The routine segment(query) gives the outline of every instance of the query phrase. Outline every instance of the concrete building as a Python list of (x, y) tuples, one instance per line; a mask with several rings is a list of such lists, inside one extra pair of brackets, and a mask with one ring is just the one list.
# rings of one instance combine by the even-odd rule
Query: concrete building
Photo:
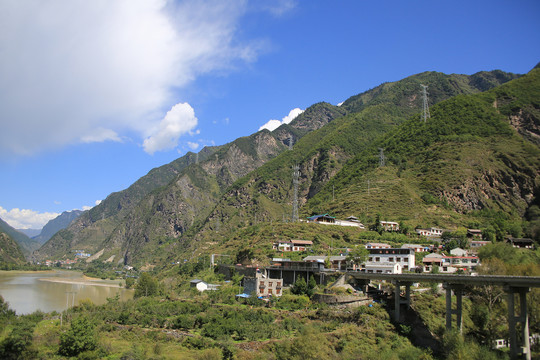
[(273, 249), (280, 251), (286, 252), (287, 251), (306, 251), (310, 249), (313, 245), (313, 242), (308, 240), (282, 240), (277, 242), (273, 244)]
[(308, 256), (303, 259), (304, 262), (315, 262), (324, 264), (327, 258), (330, 263), (331, 269), (336, 270), (346, 270), (347, 265), (346, 260), (346, 256), (328, 256), (321, 255), (317, 256)]
[(395, 222), (387, 221), (380, 221), (380, 225), (384, 228), (385, 231), (399, 231), (399, 223)]
[(402, 268), (400, 264), (395, 262), (368, 262), (362, 264), (362, 271), (369, 273), (380, 273), (401, 274), (402, 272)]
[(367, 262), (372, 263), (395, 263), (399, 264), (402, 270), (410, 270), (415, 268), (415, 253), (413, 249), (395, 248), (377, 249), (369, 249), (370, 254)]
[(262, 274), (258, 274), (254, 277), (243, 278), (244, 292), (246, 294), (250, 294), (255, 293), (257, 297), (280, 297), (282, 294), (282, 289), (284, 285), (283, 279), (270, 278), (266, 278), (261, 275)]
[(428, 237), (439, 238), (441, 237), (444, 231), (443, 229), (435, 228), (431, 227), (433, 228), (423, 229), (415, 229), (415, 230), (418, 235)]
[(201, 292), (209, 290), (215, 291), (213, 290), (218, 290), (220, 285), (212, 284), (210, 284), (202, 280), (198, 279), (193, 279), (195, 280), (190, 281), (190, 287), (195, 288), (200, 292)]
[(387, 248), (391, 248), (392, 246), (388, 244), (384, 243), (383, 243), (370, 242), (365, 245), (366, 249), (376, 249)]
[(430, 247), (417, 244), (404, 244), (400, 247), (403, 248), (407, 248), (412, 249), (416, 252), (426, 252), (430, 250)]

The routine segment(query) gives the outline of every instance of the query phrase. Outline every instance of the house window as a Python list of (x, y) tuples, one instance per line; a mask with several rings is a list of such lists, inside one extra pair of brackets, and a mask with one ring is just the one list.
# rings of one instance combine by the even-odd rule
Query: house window
[(276, 289), (276, 294), (280, 294), (281, 290), (282, 289), (277, 288), (279, 289)]
[(393, 262), (394, 260), (393, 256), (392, 258), (391, 256), (389, 259), (389, 262)]
[(380, 262), (380, 257), (376, 257), (375, 260), (375, 262)]
[(260, 281), (260, 286), (263, 287), (264, 287), (265, 283), (264, 285), (264, 281)]
[(268, 289), (268, 293), (270, 296), (273, 292), (273, 290), (272, 289)]
[(276, 287), (280, 287), (281, 286), (281, 282), (276, 282)]
[(268, 285), (270, 287), (272, 287), (273, 283), (274, 282), (269, 282)]
[(401, 260), (401, 258), (397, 257), (396, 258), (396, 262), (400, 262)]
[(368, 259), (369, 262), (372, 262), (373, 260), (372, 256), (371, 258), (370, 256)]

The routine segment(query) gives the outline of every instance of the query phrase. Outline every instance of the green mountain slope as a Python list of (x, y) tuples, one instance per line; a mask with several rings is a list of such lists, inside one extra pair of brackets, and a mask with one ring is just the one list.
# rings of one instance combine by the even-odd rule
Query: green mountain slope
[(21, 249), (25, 256), (30, 256), (32, 252), (40, 247), (40, 244), (36, 241), (30, 238), (24, 234), (18, 231), (12, 227), (7, 223), (0, 218), (0, 233), (4, 233), (6, 234), (19, 245)]
[(5, 264), (24, 264), (26, 261), (23, 253), (18, 245), (9, 235), (4, 232), (0, 232), (0, 265)]
[[(450, 227), (470, 225), (489, 226), (491, 219), (474, 215), (500, 213), (520, 220), (532, 203), (540, 185), (540, 153), (538, 144), (540, 117), (540, 69), (535, 69), (526, 75), (487, 92), (475, 95), (460, 95), (431, 107), (431, 117), (425, 124), (419, 116), (413, 116), (405, 123), (381, 138), (349, 162), (338, 175), (303, 208), (304, 215), (314, 212), (330, 212), (337, 216), (355, 215), (371, 222), (377, 212), (387, 219), (404, 220), (414, 226), (446, 226)], [(385, 167), (379, 167), (378, 148), (383, 148), (386, 160)], [(334, 190), (334, 200), (332, 201), (332, 185)]]
[[(300, 206), (316, 195), (353, 158), (372, 146), (377, 139), (405, 121), (410, 115), (419, 111), (422, 105), (420, 84), (429, 84), (430, 93), (434, 93), (432, 101), (447, 99), (462, 93), (476, 93), (489, 86), (489, 82), (477, 81), (481, 78), (486, 78), (496, 82), (499, 78), (503, 82), (517, 76), (496, 71), (492, 73), (480, 73), (472, 76), (460, 75), (449, 75), (433, 72), (428, 72), (412, 76), (398, 82), (384, 84), (363, 94), (350, 98), (341, 106), (349, 109), (347, 114), (322, 128), (303, 137), (295, 146), (293, 150), (283, 154), (234, 184), (209, 216), (196, 238), (200, 241), (210, 241), (221, 236), (215, 232), (219, 226), (222, 238), (229, 236), (224, 229), (232, 229), (251, 224), (257, 221), (265, 221), (289, 219), (292, 212), (292, 166), (299, 164), (301, 174), (299, 188), (299, 198)], [(377, 162), (377, 153), (367, 153), (368, 160)], [(480, 84), (480, 88), (474, 88), (475, 84)], [(321, 212), (325, 212), (321, 206)]]

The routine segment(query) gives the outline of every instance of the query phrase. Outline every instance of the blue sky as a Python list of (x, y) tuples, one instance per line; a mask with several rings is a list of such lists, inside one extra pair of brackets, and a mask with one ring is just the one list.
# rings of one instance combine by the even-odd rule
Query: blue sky
[(471, 74), (478, 71), (498, 69), (516, 73), (526, 73), (540, 61), (540, 1), (316, 1), (268, 0), (242, 1), (88, 0), (29, 2), (0, 0), (0, 141), (0, 217), (16, 228), (38, 228), (61, 211), (91, 207), (111, 193), (124, 189), (153, 168), (167, 163), (189, 151), (198, 151), (205, 145), (218, 145), (255, 132), (270, 120), (281, 121), (295, 108), (295, 114), (320, 101), (335, 104), (387, 81), (395, 81), (422, 71)]

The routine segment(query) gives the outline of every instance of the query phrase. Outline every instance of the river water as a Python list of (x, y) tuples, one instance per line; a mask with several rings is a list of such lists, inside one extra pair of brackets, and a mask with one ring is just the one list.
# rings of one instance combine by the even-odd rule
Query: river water
[(34, 272), (12, 271), (0, 271), (0, 295), (8, 302), (11, 309), (15, 310), (17, 314), (28, 314), (38, 310), (46, 312), (61, 311), (78, 304), (80, 300), (89, 299), (95, 304), (105, 304), (108, 298), (112, 298), (119, 294), (120, 300), (124, 301), (133, 297), (133, 291), (118, 286), (120, 280), (102, 280), (85, 278), (82, 273), (73, 271), (52, 271)]

